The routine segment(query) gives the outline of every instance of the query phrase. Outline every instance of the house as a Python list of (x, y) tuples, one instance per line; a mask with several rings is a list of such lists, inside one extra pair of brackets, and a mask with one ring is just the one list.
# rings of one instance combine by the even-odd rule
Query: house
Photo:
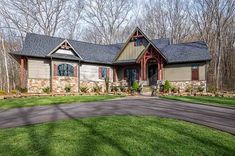
[[(19, 53), (14, 53), (14, 56), (19, 60), (21, 67), (21, 85), (23, 86), (26, 80), (28, 91), (32, 93), (41, 93), (43, 88), (50, 87), (53, 92), (64, 92), (67, 85), (71, 86), (72, 92), (78, 92), (81, 86), (86, 86), (91, 87), (97, 85), (104, 86), (106, 76), (113, 85), (127, 85), (137, 81), (144, 86), (154, 85), (160, 81), (169, 80), (172, 84), (179, 87), (183, 91), (189, 84), (200, 85), (206, 87), (206, 67), (211, 58), (206, 43), (202, 42), (203, 41), (175, 44), (170, 44), (169, 39), (163, 38), (151, 40), (138, 28), (136, 28), (125, 43), (106, 45), (95, 44), (84, 42), (48, 36), (29, 33), (26, 36), (22, 51)], [(25, 70), (27, 71), (25, 75)]]

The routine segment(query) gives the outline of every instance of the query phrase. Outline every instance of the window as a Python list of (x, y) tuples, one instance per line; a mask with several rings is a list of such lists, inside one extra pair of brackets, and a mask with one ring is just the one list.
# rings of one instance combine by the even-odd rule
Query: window
[(109, 68), (103, 67), (99, 67), (99, 79), (104, 79), (108, 77), (109, 77)]
[(195, 81), (199, 80), (199, 66), (197, 65), (193, 65), (192, 68), (192, 80)]
[(58, 76), (68, 76), (73, 77), (74, 75), (74, 67), (72, 65), (68, 64), (60, 64), (58, 67)]
[(143, 43), (142, 39), (137, 38), (134, 42), (134, 46), (142, 46), (143, 44)]

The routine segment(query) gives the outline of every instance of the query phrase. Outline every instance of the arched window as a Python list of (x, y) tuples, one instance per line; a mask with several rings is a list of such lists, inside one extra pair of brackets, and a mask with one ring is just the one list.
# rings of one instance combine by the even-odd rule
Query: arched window
[(72, 76), (70, 77), (74, 76), (74, 67), (72, 65), (68, 64), (60, 64), (58, 67), (58, 76)]

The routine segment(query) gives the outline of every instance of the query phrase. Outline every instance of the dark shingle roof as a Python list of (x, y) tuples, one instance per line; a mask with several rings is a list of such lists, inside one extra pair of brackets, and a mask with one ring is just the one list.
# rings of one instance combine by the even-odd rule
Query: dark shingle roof
[[(82, 58), (85, 61), (89, 62), (106, 63), (111, 64), (113, 59), (116, 55), (116, 53), (120, 50), (119, 45), (103, 45), (95, 44), (84, 42), (72, 40), (68, 40), (68, 41), (75, 50)], [(46, 56), (54, 49), (66, 39), (60, 38), (47, 36), (30, 33), (28, 33), (25, 40), (23, 48), (21, 52), (22, 55), (27, 55), (31, 56), (44, 57)], [(63, 55), (65, 59), (68, 59), (72, 56), (67, 56)], [(55, 57), (55, 54), (51, 55), (53, 56), (54, 55)]]
[(211, 57), (209, 53), (208, 48), (205, 42), (201, 41), (197, 41), (199, 42), (195, 42), (185, 43), (175, 44), (169, 45), (164, 47), (161, 51), (163, 54), (167, 59), (168, 63), (177, 63), (188, 62), (207, 61), (211, 59)]
[[(162, 53), (167, 59), (168, 63), (173, 63), (199, 61), (205, 61), (210, 59), (210, 57), (207, 46), (204, 42), (197, 42), (177, 44), (169, 45), (169, 39), (163, 38), (151, 40), (151, 41), (155, 46), (159, 48)], [(79, 55), (83, 61), (88, 62), (101, 63), (112, 64), (112, 62), (115, 57), (121, 49), (124, 44), (122, 43), (107, 45), (94, 44), (90, 43), (72, 40), (68, 40), (68, 41), (74, 49)], [(19, 55), (33, 56), (38, 57), (47, 57), (49, 53), (61, 44), (65, 39), (61, 38), (47, 36), (30, 33), (28, 33), (26, 37), (22, 51)], [(76, 60), (80, 57), (64, 55), (56, 54), (52, 54), (53, 57), (60, 58)]]
[(162, 38), (158, 39), (154, 39), (150, 41), (160, 50), (162, 50), (162, 49), (170, 44), (170, 40), (167, 38)]

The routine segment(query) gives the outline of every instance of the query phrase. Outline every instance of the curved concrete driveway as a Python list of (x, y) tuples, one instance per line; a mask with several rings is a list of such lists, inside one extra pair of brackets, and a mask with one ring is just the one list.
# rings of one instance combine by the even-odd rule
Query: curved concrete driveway
[(94, 116), (119, 115), (157, 115), (155, 116), (174, 118), (192, 122), (204, 125), (234, 134), (235, 136), (235, 109), (233, 109), (218, 107), (202, 105), (185, 103), (186, 102), (179, 102), (167, 100), (163, 100), (155, 98), (146, 98), (138, 97), (140, 98), (135, 98), (115, 100), (102, 102), (98, 102), (74, 104), (66, 104), (50, 106), (42, 106), (26, 108), (20, 108), (8, 110), (0, 110), (0, 128), (16, 127), (18, 126), (27, 125), (46, 122), (53, 121), (61, 119), (89, 117)]

